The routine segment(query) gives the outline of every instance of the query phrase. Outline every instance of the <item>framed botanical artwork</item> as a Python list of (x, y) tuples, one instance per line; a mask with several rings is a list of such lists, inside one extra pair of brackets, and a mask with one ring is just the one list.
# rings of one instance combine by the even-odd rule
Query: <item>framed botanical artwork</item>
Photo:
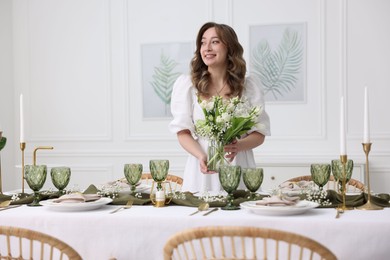
[(174, 83), (179, 76), (184, 73), (189, 73), (190, 61), (193, 55), (193, 43), (158, 43), (156, 44), (146, 44), (142, 45), (142, 75), (143, 103), (143, 118), (151, 119), (154, 118), (169, 118), (172, 116), (170, 110), (171, 95)]
[(300, 103), (305, 101), (306, 93), (306, 23), (295, 23), (293, 24), (282, 24), (258, 25), (250, 27), (250, 70), (251, 74), (259, 77), (262, 83), (266, 101), (277, 102), (295, 102)]

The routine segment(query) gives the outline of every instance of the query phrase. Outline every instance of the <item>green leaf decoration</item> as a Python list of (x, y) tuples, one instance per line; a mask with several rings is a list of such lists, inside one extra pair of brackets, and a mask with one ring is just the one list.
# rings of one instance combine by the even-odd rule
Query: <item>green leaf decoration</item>
[(4, 148), (6, 144), (6, 139), (7, 141), (6, 137), (2, 137), (0, 140), (0, 151)]
[(168, 57), (162, 53), (160, 60), (160, 66), (154, 68), (153, 80), (151, 83), (156, 94), (161, 99), (164, 104), (169, 105), (171, 101), (171, 96), (174, 83), (181, 73), (179, 72), (174, 72), (175, 67), (179, 64), (174, 60)]
[(303, 59), (303, 49), (302, 40), (299, 33), (288, 28), (285, 29), (281, 42), (276, 51), (273, 52), (270, 47), (267, 40), (260, 41), (253, 51), (252, 61), (253, 69), (253, 73), (261, 79), (264, 89), (265, 94), (271, 93), (276, 100), (293, 90), (297, 81), (297, 76), (300, 72)]

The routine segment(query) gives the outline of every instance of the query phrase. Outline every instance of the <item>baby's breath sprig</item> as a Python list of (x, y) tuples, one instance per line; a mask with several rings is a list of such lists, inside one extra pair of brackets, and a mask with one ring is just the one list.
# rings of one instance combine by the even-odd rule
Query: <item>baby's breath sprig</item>
[(102, 185), (100, 189), (97, 193), (99, 195), (103, 197), (108, 197), (114, 199), (119, 196), (119, 192), (121, 191), (121, 188), (119, 184), (117, 183), (112, 184), (114, 185)]
[(12, 202), (20, 200), (20, 194), (16, 193), (17, 194), (13, 194), (11, 198), (11, 200)]
[(208, 203), (211, 202), (226, 202), (226, 196), (225, 196), (221, 193), (217, 195), (212, 195), (208, 192), (204, 192), (199, 196), (199, 200), (200, 199)]
[(306, 191), (305, 189), (306, 199), (306, 200), (315, 202), (322, 206), (328, 206), (332, 205), (332, 204), (328, 198), (327, 200), (327, 191), (322, 189), (307, 189)]
[(182, 200), (186, 200), (186, 194), (182, 192), (177, 191), (177, 192), (169, 194), (173, 197), (171, 198)]

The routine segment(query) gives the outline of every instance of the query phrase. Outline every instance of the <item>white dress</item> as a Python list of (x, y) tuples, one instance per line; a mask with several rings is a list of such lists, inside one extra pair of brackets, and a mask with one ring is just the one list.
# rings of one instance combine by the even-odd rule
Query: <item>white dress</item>
[[(171, 99), (171, 110), (173, 118), (169, 125), (169, 130), (175, 134), (182, 130), (188, 129), (206, 152), (208, 145), (208, 141), (202, 137), (196, 136), (194, 123), (199, 119), (204, 119), (203, 111), (197, 101), (196, 89), (193, 86), (189, 75), (181, 75), (174, 84)], [(219, 192), (221, 189), (218, 174), (204, 174), (200, 171), (200, 167), (198, 159), (190, 154), (187, 160), (184, 172), (182, 191), (198, 192), (197, 191), (203, 192), (207, 191), (214, 192)], [(257, 119), (263, 125), (262, 129), (253, 128), (247, 133), (257, 131), (265, 135), (270, 135), (270, 126), (269, 117), (264, 108), (264, 99), (260, 83), (255, 81), (252, 77), (247, 77), (243, 94), (254, 105), (263, 106), (263, 111)], [(247, 167), (256, 167), (254, 156), (252, 150), (247, 150), (238, 153), (232, 163), (234, 165), (239, 165), (244, 168)], [(242, 179), (238, 189), (245, 189)]]

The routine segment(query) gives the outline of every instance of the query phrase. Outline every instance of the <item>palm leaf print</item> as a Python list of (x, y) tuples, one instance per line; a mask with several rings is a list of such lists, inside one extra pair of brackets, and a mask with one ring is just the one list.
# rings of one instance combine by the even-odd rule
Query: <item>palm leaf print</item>
[(297, 32), (287, 28), (284, 32), (281, 42), (276, 51), (272, 51), (267, 40), (260, 41), (253, 51), (253, 57), (252, 61), (253, 65), (253, 73), (260, 78), (263, 84), (265, 94), (271, 93), (276, 100), (293, 89), (297, 80), (297, 75), (300, 71), (303, 58), (303, 48), (301, 39)]
[(164, 104), (169, 105), (171, 101), (171, 95), (174, 83), (180, 74), (180, 72), (172, 72), (178, 64), (177, 62), (162, 53), (160, 59), (160, 67), (154, 67), (154, 75), (152, 76), (153, 80), (151, 83), (156, 94), (161, 99)]

